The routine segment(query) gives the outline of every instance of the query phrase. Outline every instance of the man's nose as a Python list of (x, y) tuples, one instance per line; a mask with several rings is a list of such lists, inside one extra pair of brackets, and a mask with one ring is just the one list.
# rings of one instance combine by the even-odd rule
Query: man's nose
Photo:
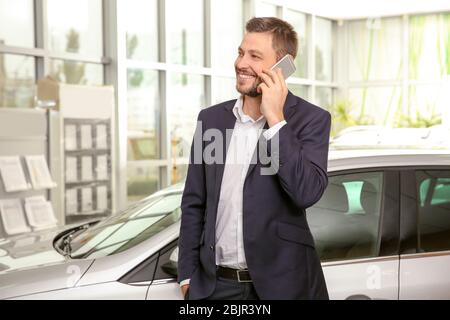
[(239, 69), (248, 69), (250, 67), (249, 62), (246, 56), (245, 55), (237, 58), (236, 63), (236, 67)]

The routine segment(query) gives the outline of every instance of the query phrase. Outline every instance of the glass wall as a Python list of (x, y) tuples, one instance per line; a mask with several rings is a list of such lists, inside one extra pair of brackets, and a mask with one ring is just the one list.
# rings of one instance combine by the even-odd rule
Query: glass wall
[(342, 118), (341, 128), (353, 125), (377, 125), (391, 127), (431, 127), (443, 123), (443, 116), (447, 108), (446, 103), (450, 72), (450, 13), (418, 15), (361, 20), (347, 22), (349, 43), (346, 63), (348, 67), (348, 97), (341, 102), (344, 106), (341, 110), (349, 110), (350, 117)]
[(36, 81), (48, 75), (63, 83), (95, 85), (104, 84), (104, 65), (105, 65), (103, 41), (103, 0), (46, 0), (42, 1), (24, 0), (11, 1), (7, 0), (0, 0), (0, 107), (21, 108), (30, 108), (35, 105)]
[(322, 81), (333, 81), (333, 21), (321, 18), (317, 18), (315, 24), (316, 29), (315, 32), (315, 79)]
[(19, 55), (4, 54), (0, 53), (0, 107), (7, 107), (28, 108), (33, 107), (35, 91), (36, 71), (35, 59), (31, 57)]
[(74, 53), (89, 56), (102, 56), (103, 52), (102, 31), (102, 0), (47, 0), (47, 8), (48, 30), (47, 38), (51, 51), (57, 53)]
[(166, 26), (166, 39), (168, 44), (167, 59), (168, 63), (197, 66), (204, 66), (204, 27), (203, 0), (192, 0), (188, 1), (182, 0), (165, 0), (166, 17), (167, 21)]
[(159, 47), (157, 9), (157, 0), (128, 0), (126, 6), (124, 6), (125, 13), (124, 14), (126, 33), (126, 42), (127, 46), (126, 50), (128, 59), (141, 60), (156, 62), (159, 61), (159, 57), (158, 53)]
[(307, 15), (303, 13), (289, 9), (287, 9), (284, 15), (284, 19), (290, 23), (295, 29), (298, 35), (298, 39), (299, 43), (298, 53), (295, 61), (297, 69), (294, 76), (302, 78), (308, 78), (308, 54), (307, 31)]
[[(35, 90), (34, 86), (36, 79), (36, 62), (34, 57), (12, 54), (5, 54), (0, 51), (0, 107), (9, 107), (28, 108), (33, 105)], [(0, 45), (29, 48), (35, 47), (35, 40), (34, 35), (35, 31), (34, 22), (34, 1), (30, 0), (20, 0), (16, 1), (0, 0)]]
[(5, 44), (11, 46), (31, 48), (35, 46), (35, 42), (34, 35), (35, 31), (34, 16), (34, 0), (17, 0), (13, 1), (7, 0), (0, 0), (0, 44)]
[(353, 82), (358, 81), (387, 80), (399, 80), (402, 75), (402, 18), (386, 18), (384, 19), (371, 19), (360, 21), (355, 21), (349, 22), (349, 53), (347, 63), (349, 70), (349, 80)]

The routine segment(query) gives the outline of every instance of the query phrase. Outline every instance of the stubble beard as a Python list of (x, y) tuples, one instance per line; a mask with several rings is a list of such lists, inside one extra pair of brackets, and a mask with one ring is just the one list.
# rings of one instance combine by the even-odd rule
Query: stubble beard
[(254, 83), (251, 88), (247, 90), (243, 90), (239, 89), (239, 85), (237, 83), (236, 88), (236, 89), (240, 94), (251, 97), (257, 97), (261, 96), (261, 92), (260, 94), (257, 89), (259, 84), (258, 83)]

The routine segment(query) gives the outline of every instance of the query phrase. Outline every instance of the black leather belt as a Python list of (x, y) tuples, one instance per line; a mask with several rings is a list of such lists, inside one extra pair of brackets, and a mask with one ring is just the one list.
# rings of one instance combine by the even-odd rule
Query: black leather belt
[(217, 271), (217, 275), (220, 277), (233, 280), (240, 282), (252, 282), (249, 271), (247, 270), (240, 270), (218, 266)]

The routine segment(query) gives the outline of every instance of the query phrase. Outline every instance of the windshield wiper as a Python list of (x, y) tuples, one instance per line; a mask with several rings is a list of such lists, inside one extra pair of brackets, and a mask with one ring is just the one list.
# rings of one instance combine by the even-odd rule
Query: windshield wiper
[(82, 232), (88, 229), (91, 224), (92, 223), (90, 223), (78, 227), (65, 234), (65, 235), (61, 238), (62, 242), (61, 248), (62, 247), (61, 253), (62, 253), (64, 257), (68, 258), (72, 258), (71, 256), (72, 252), (72, 248), (71, 243), (75, 234), (81, 231)]
[(73, 234), (75, 233), (70, 233), (69, 235), (64, 238), (63, 243), (63, 248), (64, 256), (70, 258), (71, 258), (72, 250), (71, 242), (73, 239)]

